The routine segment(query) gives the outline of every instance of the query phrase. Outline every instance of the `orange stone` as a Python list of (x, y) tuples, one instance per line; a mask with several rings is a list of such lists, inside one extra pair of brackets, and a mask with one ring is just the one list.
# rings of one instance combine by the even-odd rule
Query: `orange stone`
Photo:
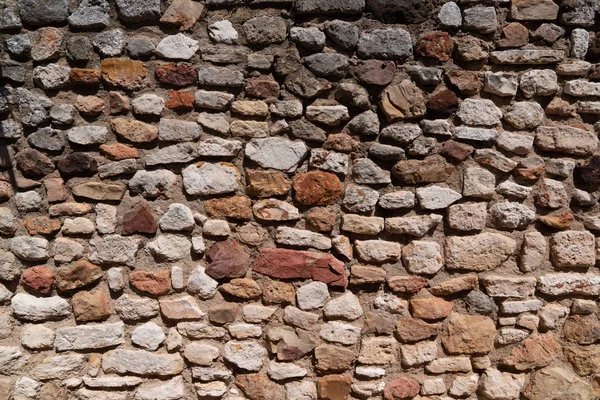
[(167, 294), (171, 289), (170, 271), (166, 269), (158, 272), (136, 271), (129, 274), (131, 284), (134, 288), (143, 293), (155, 296), (159, 296)]
[(120, 117), (111, 120), (110, 123), (111, 128), (116, 134), (118, 136), (135, 143), (143, 143), (150, 142), (156, 139), (158, 135), (158, 127), (139, 121)]
[(319, 399), (326, 400), (347, 400), (351, 390), (351, 384), (352, 380), (350, 376), (336, 375), (329, 375), (321, 378), (317, 381), (317, 387)]
[(216, 218), (231, 218), (235, 219), (248, 220), (252, 219), (252, 207), (250, 199), (246, 196), (232, 196), (234, 197), (209, 199), (205, 204), (205, 208), (208, 214)]
[(73, 264), (70, 268), (59, 270), (56, 277), (56, 285), (59, 291), (68, 291), (78, 289), (89, 285), (97, 281), (103, 277), (103, 273), (100, 267), (93, 264), (86, 260), (79, 260)]
[(310, 172), (296, 175), (293, 180), (294, 200), (303, 205), (327, 205), (334, 204), (338, 198), (343, 194), (343, 187), (338, 177), (331, 173), (319, 171), (312, 171)]
[(168, 94), (168, 98), (166, 102), (166, 107), (170, 109), (177, 110), (192, 110), (194, 107), (194, 94), (190, 92), (182, 90), (169, 90)]
[(96, 290), (94, 293), (85, 291), (76, 293), (71, 300), (74, 316), (77, 321), (94, 321), (106, 319), (111, 315), (110, 298), (108, 294), (104, 291)]
[(70, 83), (74, 85), (88, 86), (93, 85), (99, 85), (101, 76), (100, 71), (92, 69), (72, 68), (69, 75)]
[(103, 156), (113, 161), (116, 161), (133, 158), (139, 158), (138, 150), (132, 147), (119, 143), (113, 143), (109, 144), (102, 144), (100, 147), (100, 151)]
[(54, 234), (60, 230), (62, 224), (61, 224), (60, 220), (51, 219), (45, 216), (41, 216), (39, 217), (34, 217), (25, 219), (24, 222), (25, 227), (31, 236), (40, 235), (50, 235)]
[(254, 170), (248, 169), (246, 172), (246, 178), (247, 182), (246, 193), (255, 197), (265, 197), (278, 196), (287, 194), (290, 188), (291, 184), (288, 178), (282, 173), (277, 171), (261, 170)]
[(104, 82), (109, 85), (129, 90), (138, 90), (146, 87), (148, 83), (147, 79), (148, 75), (148, 71), (144, 66), (143, 62), (136, 60), (132, 60), (124, 58), (109, 58), (101, 61), (101, 75)]
[(410, 304), (413, 317), (429, 320), (434, 320), (444, 318), (448, 316), (452, 310), (454, 304), (443, 299), (439, 298), (420, 298), (416, 299), (411, 299)]

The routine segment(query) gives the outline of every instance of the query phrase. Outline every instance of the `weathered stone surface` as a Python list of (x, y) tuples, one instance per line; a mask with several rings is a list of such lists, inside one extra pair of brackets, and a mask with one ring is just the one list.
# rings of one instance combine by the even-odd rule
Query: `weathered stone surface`
[(516, 250), (516, 242), (510, 238), (496, 233), (484, 233), (473, 236), (467, 237), (452, 236), (446, 239), (445, 252), (446, 266), (451, 269), (460, 269), (478, 271), (483, 271), (495, 268), (501, 265)]
[(473, 354), (488, 353), (493, 349), (496, 332), (495, 325), (491, 318), (483, 316), (474, 316), (456, 313), (452, 313), (448, 318), (442, 334), (442, 343), (447, 351), (452, 354)]
[(102, 349), (119, 345), (124, 342), (123, 334), (124, 324), (120, 322), (118, 323), (94, 325), (74, 327), (64, 327), (56, 330), (56, 335), (55, 346), (57, 351)]
[(519, 371), (541, 368), (548, 365), (557, 357), (560, 352), (560, 346), (556, 339), (552, 333), (547, 333), (542, 335), (538, 334), (532, 335), (527, 339), (518, 347), (513, 349), (512, 353), (503, 362)]
[(157, 354), (142, 350), (112, 350), (105, 353), (102, 358), (102, 367), (105, 372), (112, 372), (122, 374), (144, 375), (162, 377), (174, 376), (182, 372), (184, 364), (182, 357), (178, 354)]
[(39, 322), (47, 320), (58, 320), (63, 319), (71, 314), (71, 307), (67, 301), (57, 296), (45, 298), (39, 298), (23, 293), (19, 293), (12, 297), (11, 302), (12, 309), (15, 316), (28, 321)]

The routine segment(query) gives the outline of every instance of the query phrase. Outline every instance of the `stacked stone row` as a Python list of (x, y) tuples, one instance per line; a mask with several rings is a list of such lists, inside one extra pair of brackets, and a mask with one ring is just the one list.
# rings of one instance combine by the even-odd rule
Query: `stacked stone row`
[(348, 0), (170, 0), (79, 0), (13, 0), (1, 5), (0, 195), (0, 398), (19, 400), (159, 400), (224, 399), (228, 400), (465, 399), (507, 400), (590, 399), (600, 398), (600, 325), (597, 308), (600, 285), (596, 264), (600, 254), (600, 158), (598, 151), (600, 100), (600, 37), (595, 33), (597, 0), (432, 1)]

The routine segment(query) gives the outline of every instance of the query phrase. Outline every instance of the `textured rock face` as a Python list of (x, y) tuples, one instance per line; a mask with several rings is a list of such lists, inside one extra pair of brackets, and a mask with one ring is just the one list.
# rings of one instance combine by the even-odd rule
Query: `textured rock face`
[(452, 0), (9, 0), (0, 6), (0, 37), (5, 49), (0, 65), (0, 263), (0, 399), (37, 400), (326, 400), (377, 399), (589, 400), (600, 397), (599, 236), (600, 134), (600, 38), (596, 28), (600, 7), (597, 0)]

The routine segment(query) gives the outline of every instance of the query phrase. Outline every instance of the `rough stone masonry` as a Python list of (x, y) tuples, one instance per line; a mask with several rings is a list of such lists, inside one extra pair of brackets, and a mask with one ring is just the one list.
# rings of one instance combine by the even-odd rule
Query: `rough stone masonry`
[(600, 272), (600, 150), (600, 41), (597, 0), (6, 0), (0, 8), (0, 400), (452, 400), (591, 400), (600, 398)]

